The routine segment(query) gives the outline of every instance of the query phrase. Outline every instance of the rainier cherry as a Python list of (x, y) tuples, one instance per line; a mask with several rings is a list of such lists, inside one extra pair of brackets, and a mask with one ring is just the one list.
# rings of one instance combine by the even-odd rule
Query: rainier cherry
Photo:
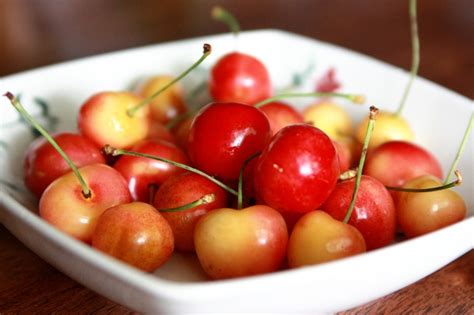
[(279, 212), (267, 206), (257, 205), (240, 210), (225, 208), (213, 210), (202, 217), (196, 224), (194, 238), (196, 252), (201, 265), (207, 275), (213, 279), (223, 279), (267, 273), (278, 270), (284, 261), (288, 239), (288, 234), (284, 219)]
[(133, 202), (109, 208), (100, 216), (92, 238), (92, 246), (110, 255), (147, 272), (152, 272), (166, 262), (172, 255), (174, 248), (174, 241), (172, 232), (168, 223), (154, 207), (148, 204), (140, 202)]
[(5, 94), (19, 113), (44, 136), (67, 162), (72, 171), (58, 178), (49, 185), (42, 195), (39, 204), (39, 212), (41, 217), (61, 230), (78, 239), (86, 242), (90, 242), (99, 216), (109, 207), (124, 203), (130, 202), (130, 196), (124, 178), (114, 169), (104, 164), (92, 164), (78, 169), (50, 135), (27, 113), (21, 104), (10, 92)]
[[(31, 191), (39, 198), (48, 185), (57, 178), (71, 170), (68, 164), (53, 146), (44, 138), (39, 138), (30, 144), (25, 154), (24, 167), (24, 181), (26, 186)], [(77, 134), (69, 133), (60, 133), (53, 136), (53, 138), (56, 142), (71, 159), (74, 164), (78, 167), (98, 163), (105, 163), (105, 159), (97, 146), (92, 141), (85, 137)]]

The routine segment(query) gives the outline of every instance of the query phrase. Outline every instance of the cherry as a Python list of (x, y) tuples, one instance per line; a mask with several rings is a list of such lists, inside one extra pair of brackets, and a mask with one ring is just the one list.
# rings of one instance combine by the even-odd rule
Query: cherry
[[(376, 178), (386, 186), (401, 186), (407, 181), (416, 177), (430, 174), (442, 179), (442, 170), (440, 164), (432, 154), (422, 147), (410, 142), (402, 141), (389, 141), (379, 146), (369, 155), (364, 172), (365, 174)], [(387, 165), (392, 165), (396, 166), (387, 171)]]
[[(38, 138), (30, 144), (26, 152), (24, 162), (24, 181), (27, 188), (39, 198), (48, 185), (57, 178), (71, 170), (68, 164), (52, 145), (44, 138)], [(85, 137), (77, 134), (63, 132), (52, 136), (57, 143), (71, 159), (74, 164), (78, 167), (98, 163), (105, 163), (105, 158), (92, 141)]]
[(165, 263), (172, 255), (174, 248), (174, 244), (173, 235), (170, 226), (160, 213), (155, 208), (148, 204), (140, 202), (133, 202), (131, 203), (123, 204), (107, 209), (100, 217), (98, 221), (92, 237), (92, 245), (93, 247), (140, 269), (149, 272), (153, 271)]
[[(216, 102), (234, 102), (252, 105), (271, 96), (272, 92), (272, 86), (269, 74), (264, 64), (256, 58), (247, 54), (236, 52), (232, 52), (220, 58), (211, 70), (209, 81), (209, 93)], [(236, 19), (230, 13), (219, 7), (215, 7), (212, 12), (213, 17), (228, 24), (235, 34), (238, 34), (240, 28)]]
[(254, 181), (257, 199), (262, 202), (282, 212), (294, 212), (305, 213), (316, 209), (324, 202), (336, 185), (339, 174), (339, 163), (335, 148), (329, 137), (322, 131), (312, 126), (303, 124), (299, 124), (286, 127), (280, 130), (265, 147), (257, 162)]
[(224, 208), (213, 210), (202, 217), (196, 224), (194, 237), (196, 253), (203, 269), (211, 279), (222, 279), (261, 274), (275, 271), (280, 268), (285, 258), (288, 239), (288, 234), (285, 222), (279, 212), (267, 206), (257, 205), (239, 210)]
[(330, 100), (325, 100), (306, 107), (303, 112), (304, 121), (311, 124), (325, 132), (331, 139), (338, 141), (352, 134), (352, 121), (348, 113), (344, 108)]
[(292, 107), (286, 103), (280, 102), (272, 102), (264, 105), (259, 108), (267, 115), (273, 135), (281, 129), (289, 125), (300, 123), (304, 123), (303, 116)]
[(149, 139), (159, 139), (178, 144), (177, 143), (177, 140), (171, 131), (164, 125), (158, 122), (152, 122), (147, 136), (146, 138)]
[[(185, 112), (186, 110), (186, 106), (183, 99), (183, 90), (180, 84), (175, 84), (164, 91), (150, 102), (151, 115), (153, 120), (160, 123), (165, 124), (177, 116)], [(137, 88), (137, 94), (145, 98), (152, 96), (154, 93), (162, 87), (172, 83), (173, 77), (166, 75), (157, 75), (159, 76), (154, 76), (148, 79)]]
[[(439, 229), (463, 220), (467, 212), (465, 203), (462, 197), (456, 192), (450, 189), (429, 192), (399, 192), (397, 203), (397, 215), (399, 227), (407, 237), (416, 237)], [(425, 175), (408, 180), (402, 188), (420, 189), (436, 187), (442, 184), (440, 179), (431, 175)]]
[[(122, 174), (126, 180), (133, 200), (149, 202), (149, 186), (153, 184), (159, 186), (168, 178), (173, 175), (183, 172), (183, 170), (171, 164), (142, 157), (130, 156), (121, 156), (113, 167)], [(187, 164), (188, 160), (187, 156), (175, 145), (166, 141), (158, 139), (144, 140), (136, 144), (132, 149), (134, 151), (154, 155), (180, 163)]]
[(269, 140), (271, 136), (270, 126), (266, 115), (260, 110), (252, 106), (236, 103), (211, 103), (202, 109), (195, 118), (192, 124), (189, 136), (188, 149), (188, 153), (192, 162), (197, 168), (210, 175), (215, 176), (226, 181), (234, 181), (238, 179), (241, 166), (245, 160), (251, 155), (262, 150)]
[(288, 244), (288, 266), (292, 268), (321, 263), (346, 257), (355, 255), (366, 251), (366, 245), (362, 234), (354, 227), (350, 225), (334, 219), (328, 214), (319, 210), (317, 211), (311, 211), (298, 220), (290, 236)]
[[(198, 219), (213, 209), (226, 207), (227, 201), (227, 194), (222, 188), (204, 177), (194, 173), (186, 172), (184, 173), (172, 176), (165, 181), (159, 188), (154, 198), (153, 205), (162, 212), (161, 213), (171, 226), (175, 241), (175, 246), (178, 250), (185, 251), (194, 251), (194, 229)], [(213, 195), (212, 201), (204, 203), (200, 202), (195, 206), (181, 211), (163, 212), (163, 209), (177, 208), (190, 203), (206, 195)]]
[(104, 164), (91, 164), (78, 169), (72, 161), (51, 136), (24, 108), (17, 98), (8, 91), (5, 95), (10, 101), (13, 106), (29, 124), (39, 131), (67, 162), (72, 171), (59, 177), (50, 184), (43, 193), (39, 202), (39, 213), (41, 217), (61, 230), (76, 238), (89, 243), (98, 218), (103, 211), (112, 206), (129, 202), (131, 198), (124, 179), (119, 173), (112, 168)]

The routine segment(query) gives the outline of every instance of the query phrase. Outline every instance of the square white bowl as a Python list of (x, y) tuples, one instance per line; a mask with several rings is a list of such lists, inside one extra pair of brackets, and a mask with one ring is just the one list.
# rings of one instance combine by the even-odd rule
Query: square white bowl
[[(427, 235), (399, 243), (361, 255), (321, 265), (232, 280), (208, 281), (192, 255), (175, 254), (167, 264), (152, 274), (146, 274), (101, 253), (55, 229), (36, 214), (36, 202), (25, 190), (22, 181), (22, 160), (25, 149), (32, 138), (29, 128), (18, 121), (18, 116), (7, 100), (3, 97), (0, 101), (0, 174), (0, 221), (21, 241), (44, 259), (72, 278), (95, 291), (119, 303), (141, 312), (167, 314), (222, 312), (313, 313), (329, 313), (357, 306), (390, 293), (416, 281), (440, 268), (474, 247), (474, 196), (473, 141), (471, 136), (459, 166), (465, 177), (464, 184), (456, 189), (463, 195), (469, 210), (467, 218), (461, 222)], [(57, 131), (75, 131), (78, 108), (93, 93), (104, 90), (127, 90), (140, 78), (155, 74), (178, 74), (200, 56), (202, 43), (210, 43), (213, 47), (213, 53), (201, 68), (184, 81), (185, 88), (189, 89), (206, 79), (208, 69), (218, 58), (236, 47), (235, 39), (229, 35), (219, 35), (174, 42), (102, 55), (47, 67), (10, 76), (0, 79), (0, 94), (9, 91), (22, 94), (25, 105), (34, 114), (41, 116), (41, 109), (33, 98), (38, 97), (49, 103), (50, 115), (57, 118)], [(407, 72), (362, 55), (308, 38), (276, 30), (243, 32), (238, 39), (238, 50), (259, 57), (268, 67), (276, 89), (290, 85), (294, 74), (313, 69), (299, 88), (303, 91), (311, 91), (314, 87), (314, 80), (329, 68), (334, 66), (343, 85), (342, 91), (366, 94), (369, 103), (385, 110), (395, 110), (408, 79)], [(474, 108), (471, 100), (421, 78), (416, 78), (404, 114), (417, 135), (417, 142), (435, 154), (446, 171), (453, 159), (469, 118)], [(357, 122), (367, 114), (368, 108), (342, 103)], [(311, 100), (298, 100), (293, 103), (301, 108)]]

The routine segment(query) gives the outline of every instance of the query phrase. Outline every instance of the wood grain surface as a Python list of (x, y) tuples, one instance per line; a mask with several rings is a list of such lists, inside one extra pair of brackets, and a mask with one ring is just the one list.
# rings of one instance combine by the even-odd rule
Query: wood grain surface
[[(405, 69), (409, 68), (411, 57), (407, 1), (385, 0), (298, 0), (290, 1), (280, 0), (178, 1), (130, 0), (126, 1), (104, 0), (0, 0), (0, 77), (27, 69), (105, 52), (174, 40), (225, 32), (226, 27), (209, 19), (209, 11), (214, 4), (221, 4), (236, 14), (243, 29), (278, 28), (336, 44), (374, 57)], [(111, 301), (78, 284), (49, 265), (23, 245), (0, 224), (0, 314), (61, 313), (99, 313), (128, 314), (134, 312)], [(420, 0), (418, 8), (421, 49), (420, 75), (469, 97), (474, 98), (474, 3), (470, 0)], [(471, 251), (437, 272), (416, 283), (385, 297), (341, 314), (474, 314), (474, 251)]]

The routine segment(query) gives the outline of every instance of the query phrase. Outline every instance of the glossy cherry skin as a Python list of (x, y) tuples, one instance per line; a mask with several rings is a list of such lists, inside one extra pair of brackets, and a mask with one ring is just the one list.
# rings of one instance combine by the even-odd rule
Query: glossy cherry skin
[(271, 136), (270, 126), (266, 115), (258, 109), (252, 106), (236, 103), (211, 103), (202, 109), (197, 115), (193, 121), (189, 135), (188, 148), (188, 153), (193, 165), (210, 175), (215, 176), (226, 181), (234, 181), (238, 179), (241, 167), (245, 160), (255, 153), (260, 152), (268, 142)]
[(275, 271), (280, 268), (285, 258), (288, 239), (288, 233), (284, 220), (279, 212), (267, 206), (257, 205), (240, 210), (225, 208), (213, 210), (201, 218), (198, 222), (195, 229), (195, 246), (197, 255), (203, 269), (211, 279), (224, 279), (261, 274)]
[(131, 199), (125, 179), (114, 169), (104, 164), (95, 164), (81, 167), (79, 170), (84, 179), (88, 184), (92, 192), (91, 198), (86, 199), (82, 193), (82, 188), (76, 176), (71, 172), (67, 173), (52, 182), (44, 192), (39, 202), (39, 214), (46, 221), (75, 238), (85, 242), (90, 243), (99, 217), (106, 209), (120, 204), (129, 203)]
[(365, 241), (361, 233), (353, 226), (334, 219), (328, 214), (322, 211), (318, 210), (309, 212), (299, 219), (294, 227), (289, 239), (288, 246), (288, 266), (292, 268), (322, 263), (355, 255), (366, 251), (366, 246)]
[[(31, 143), (26, 152), (24, 162), (24, 181), (27, 188), (39, 198), (48, 185), (57, 178), (72, 170), (63, 158), (51, 144), (46, 139), (41, 137)], [(80, 167), (92, 164), (101, 163), (105, 163), (105, 158), (97, 146), (89, 139), (81, 135), (70, 133), (60, 133), (53, 136), (54, 139), (76, 166)]]
[(281, 102), (271, 102), (260, 107), (261, 110), (266, 114), (271, 126), (272, 135), (276, 134), (282, 128), (290, 125), (304, 122), (303, 116), (291, 106), (285, 103)]
[(259, 60), (252, 56), (237, 52), (224, 55), (213, 67), (211, 71), (209, 83), (209, 90), (213, 99), (218, 102), (236, 102), (251, 105), (270, 97), (272, 93), (272, 86), (269, 74), (265, 66)]
[(142, 99), (134, 94), (127, 92), (101, 92), (90, 97), (81, 107), (78, 118), (78, 126), (81, 133), (96, 143), (97, 146), (102, 147), (107, 144), (117, 148), (129, 148), (138, 142), (146, 138), (149, 132), (151, 120), (149, 106), (144, 106), (131, 116), (127, 112), (139, 104)]
[(194, 251), (194, 232), (195, 226), (200, 217), (214, 209), (226, 207), (227, 203), (227, 194), (223, 189), (204, 177), (194, 173), (186, 172), (168, 178), (160, 187), (155, 196), (153, 204), (157, 210), (181, 207), (209, 194), (213, 194), (215, 199), (209, 203), (200, 205), (186, 210), (171, 212), (162, 212), (163, 217), (167, 220), (171, 227), (174, 236), (176, 249), (183, 251)]
[[(183, 172), (182, 169), (165, 162), (143, 157), (125, 156), (120, 157), (113, 167), (122, 174), (126, 180), (133, 200), (146, 202), (150, 202), (150, 189), (149, 185), (153, 184), (159, 186), (168, 178), (173, 175)], [(137, 152), (149, 154), (184, 164), (189, 164), (189, 161), (185, 154), (175, 145), (166, 141), (158, 139), (148, 139), (138, 143), (130, 150)]]
[(286, 127), (279, 131), (265, 148), (257, 162), (254, 181), (257, 199), (261, 202), (282, 212), (292, 212), (305, 213), (317, 209), (326, 199), (335, 187), (339, 174), (339, 163), (336, 151), (330, 138), (320, 130), (312, 126), (304, 124), (299, 124)]
[[(462, 197), (455, 191), (451, 189), (447, 189), (438, 191), (418, 193), (412, 192), (399, 192), (397, 203), (397, 215), (400, 228), (407, 237), (416, 237), (442, 228), (463, 220), (467, 212), (466, 205)], [(413, 179), (405, 183), (402, 187), (422, 189), (440, 186), (443, 184), (440, 179), (431, 175), (424, 175)]]
[(154, 207), (148, 204), (140, 202), (133, 202), (109, 208), (100, 216), (92, 238), (92, 246), (116, 258), (147, 272), (151, 272), (155, 270), (165, 263), (172, 255), (174, 248), (174, 241), (172, 232), (168, 223)]
[[(368, 250), (379, 248), (390, 244), (394, 241), (396, 229), (396, 215), (395, 206), (391, 196), (383, 184), (374, 178), (363, 175), (360, 184), (354, 209), (348, 223), (353, 225), (361, 232), (365, 239)], [(334, 190), (321, 208), (335, 219), (342, 221), (348, 211), (354, 189), (355, 179), (351, 179), (345, 181), (339, 182)]]
[(363, 172), (368, 175), (376, 178), (385, 185), (399, 187), (409, 180), (422, 175), (433, 175), (439, 178), (443, 177), (441, 166), (437, 159), (429, 152), (425, 149), (413, 143), (404, 141), (389, 141), (381, 145), (371, 152), (368, 158)]

